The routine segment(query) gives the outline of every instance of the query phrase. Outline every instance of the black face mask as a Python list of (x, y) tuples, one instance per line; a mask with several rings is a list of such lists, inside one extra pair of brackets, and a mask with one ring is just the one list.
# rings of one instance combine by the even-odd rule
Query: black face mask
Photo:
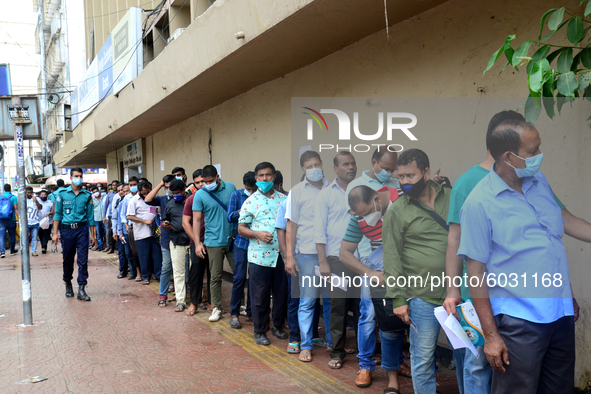
[(47, 199), (47, 197), (41, 197), (42, 202), (43, 201), (46, 201)]
[(415, 198), (421, 194), (427, 185), (427, 182), (425, 182), (424, 177), (420, 177), (422, 178), (414, 184), (409, 184), (401, 185), (401, 187), (405, 194)]

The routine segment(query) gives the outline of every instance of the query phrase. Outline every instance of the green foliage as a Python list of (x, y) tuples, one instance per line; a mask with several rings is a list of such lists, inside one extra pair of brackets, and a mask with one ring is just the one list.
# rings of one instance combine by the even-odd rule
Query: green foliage
[[(573, 15), (563, 7), (551, 9), (544, 13), (540, 21), (540, 32), (536, 40), (525, 40), (515, 50), (511, 43), (519, 37), (515, 35), (509, 35), (499, 49), (491, 56), (483, 75), (493, 67), (502, 54), (508, 59), (500, 73), (509, 65), (519, 72), (518, 66), (526, 64), (527, 82), (529, 94), (524, 106), (526, 120), (532, 122), (538, 119), (543, 108), (550, 118), (555, 117), (555, 108), (560, 112), (564, 104), (572, 101), (577, 97), (583, 97), (591, 101), (591, 38), (584, 40), (591, 27), (591, 20), (587, 18), (591, 13), (591, 0), (582, 0), (580, 4), (582, 15)], [(561, 30), (572, 46), (555, 45), (547, 41)], [(529, 53), (534, 41), (539, 46), (530, 58)], [(547, 35), (543, 35), (546, 28), (550, 31)]]

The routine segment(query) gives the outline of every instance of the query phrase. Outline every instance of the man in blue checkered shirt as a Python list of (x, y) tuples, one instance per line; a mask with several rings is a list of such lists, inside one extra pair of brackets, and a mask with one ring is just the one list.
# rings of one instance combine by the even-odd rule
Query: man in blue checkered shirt
[[(242, 328), (239, 318), (240, 314), (240, 307), (244, 294), (244, 286), (247, 274), (248, 261), (247, 256), (247, 252), (249, 244), (249, 239), (243, 237), (237, 233), (234, 243), (233, 250), (234, 264), (235, 262), (232, 292), (230, 305), (231, 307), (231, 315), (230, 324), (232, 328), (238, 329)], [(240, 210), (243, 204), (250, 195), (257, 191), (255, 176), (254, 172), (250, 171), (243, 175), (244, 188), (233, 192), (230, 198), (228, 206), (228, 214), (227, 219), (229, 223), (234, 223), (234, 230), (237, 230), (238, 221)], [(250, 296), (247, 296), (247, 303), (246, 312), (247, 316), (251, 316), (250, 309)]]

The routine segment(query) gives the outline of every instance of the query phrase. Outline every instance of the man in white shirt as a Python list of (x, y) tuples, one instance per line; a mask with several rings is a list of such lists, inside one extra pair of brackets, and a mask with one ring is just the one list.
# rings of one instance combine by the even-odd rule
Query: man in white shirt
[(42, 206), (42, 208), (39, 214), (39, 219), (40, 221), (47, 217), (50, 225), (47, 229), (39, 228), (39, 239), (41, 242), (42, 250), (42, 254), (45, 254), (47, 250), (47, 244), (51, 237), (51, 230), (53, 211), (53, 203), (48, 200), (48, 190), (43, 190), (39, 193), (39, 197), (38, 199)]
[(150, 192), (152, 188), (149, 182), (143, 181), (138, 184), (138, 194), (133, 197), (129, 202), (126, 214), (128, 220), (134, 222), (133, 229), (133, 233), (139, 260), (143, 285), (149, 285), (152, 272), (156, 280), (160, 281), (160, 276), (162, 264), (162, 256), (159, 242), (157, 238), (153, 236), (151, 226), (157, 215), (158, 207), (150, 206), (145, 203), (144, 199)]
[(36, 252), (37, 246), (37, 242), (39, 227), (39, 213), (42, 208), (42, 206), (33, 192), (33, 187), (27, 187), (26, 190), (27, 215), (28, 223), (28, 227), (29, 233), (31, 237), (31, 246), (32, 256), (39, 256)]

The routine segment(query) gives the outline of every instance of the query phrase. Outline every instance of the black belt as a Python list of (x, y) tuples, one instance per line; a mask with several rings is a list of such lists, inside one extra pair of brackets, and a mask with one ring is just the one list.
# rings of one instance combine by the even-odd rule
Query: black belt
[(87, 224), (87, 222), (78, 222), (80, 223), (76, 223), (68, 225), (66, 224), (62, 224), (62, 227), (65, 229), (74, 229), (86, 226)]

